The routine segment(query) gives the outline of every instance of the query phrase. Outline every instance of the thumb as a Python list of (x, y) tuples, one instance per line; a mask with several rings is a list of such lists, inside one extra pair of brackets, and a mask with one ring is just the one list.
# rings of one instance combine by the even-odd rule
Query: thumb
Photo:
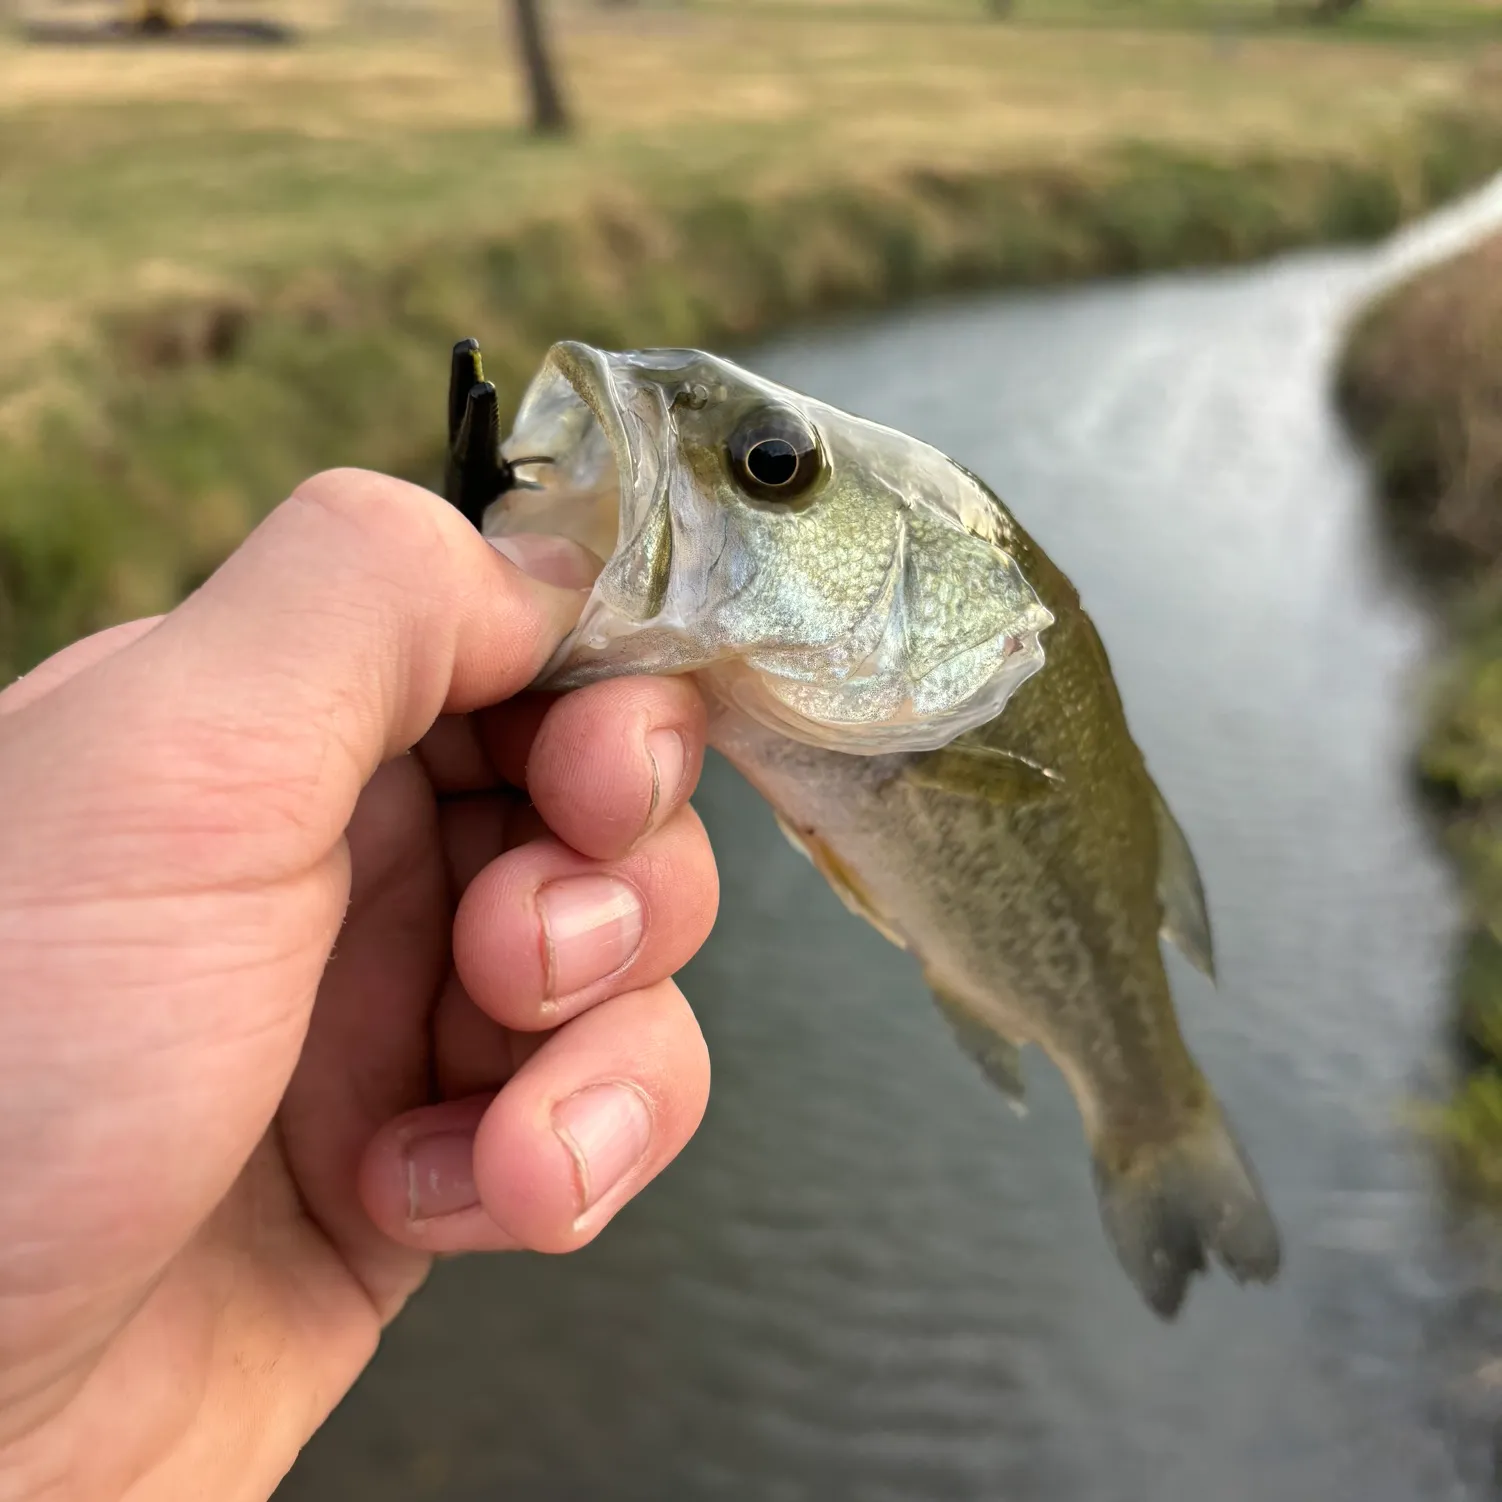
[[(0, 775), (10, 807), (32, 811), (8, 832), (9, 863), (0, 852), (0, 904), (4, 904), (7, 863), (28, 900), (54, 880), (78, 896), (81, 883), (115, 896), (146, 881), (159, 885), (267, 881), (319, 859), (340, 840), (361, 788), (382, 761), (412, 746), (440, 715), (504, 700), (530, 682), (578, 617), (584, 595), (535, 580), (491, 547), (453, 508), (420, 487), (364, 471), (333, 471), (311, 479), (274, 511), (199, 591), (143, 636), (0, 721)], [(173, 816), (105, 849), (89, 832), (115, 829), (122, 800), (141, 811), (165, 805)], [(151, 865), (142, 868), (139, 840), (150, 835)], [(87, 867), (79, 865), (80, 840), (91, 850)], [(558, 577), (556, 560), (540, 571)]]
[[(94, 724), (103, 708), (116, 727), (135, 726), (145, 750), (170, 740), (200, 796), (265, 796), (262, 827), (271, 839), (270, 864), (325, 852), (341, 836), (360, 790), (381, 762), (415, 745), (441, 712), (461, 712), (505, 699), (530, 683), (579, 616), (582, 593), (540, 582), (497, 553), (453, 508), (420, 487), (364, 471), (334, 471), (311, 479), (269, 517), (205, 585), (150, 634), (116, 657), (66, 705), (69, 719)], [(262, 875), (254, 840), (240, 851), (244, 878)], [(536, 571), (557, 578), (557, 564)]]

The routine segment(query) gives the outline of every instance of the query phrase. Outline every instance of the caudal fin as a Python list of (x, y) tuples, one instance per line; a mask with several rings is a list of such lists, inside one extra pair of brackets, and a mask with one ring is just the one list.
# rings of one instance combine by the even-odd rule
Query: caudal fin
[(1278, 1274), (1281, 1258), (1279, 1233), (1252, 1171), (1219, 1114), (1212, 1106), (1179, 1136), (1168, 1141), (1124, 1150), (1108, 1136), (1096, 1145), (1095, 1176), (1102, 1220), (1120, 1261), (1150, 1307), (1165, 1320), (1174, 1318), (1194, 1276), (1206, 1270), (1213, 1255), (1237, 1282), (1269, 1282)]

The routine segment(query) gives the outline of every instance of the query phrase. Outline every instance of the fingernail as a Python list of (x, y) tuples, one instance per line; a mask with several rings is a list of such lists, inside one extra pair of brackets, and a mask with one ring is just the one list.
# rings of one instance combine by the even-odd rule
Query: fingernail
[(406, 1159), (409, 1221), (416, 1222), (446, 1215), (471, 1208), (479, 1202), (473, 1174), (473, 1135), (449, 1132), (420, 1137), (406, 1145)]
[(556, 1105), (552, 1117), (555, 1131), (573, 1158), (577, 1175), (581, 1215), (610, 1191), (645, 1156), (651, 1137), (652, 1115), (641, 1092), (627, 1083), (609, 1083), (587, 1087)]
[(590, 587), (603, 566), (601, 561), (588, 549), (568, 538), (548, 534), (519, 533), (487, 539), (494, 548), (524, 572), (542, 582), (566, 588), (585, 589)]
[(546, 995), (549, 1000), (568, 995), (618, 970), (633, 956), (641, 940), (644, 927), (642, 905), (636, 890), (624, 882), (604, 875), (584, 875), (557, 880), (544, 885), (538, 890), (537, 905), (543, 928), (546, 965)]
[(687, 750), (683, 737), (679, 731), (669, 728), (659, 728), (648, 733), (645, 742), (654, 770), (653, 798), (650, 819), (655, 819), (659, 808), (666, 806), (675, 798), (681, 785), (687, 760)]

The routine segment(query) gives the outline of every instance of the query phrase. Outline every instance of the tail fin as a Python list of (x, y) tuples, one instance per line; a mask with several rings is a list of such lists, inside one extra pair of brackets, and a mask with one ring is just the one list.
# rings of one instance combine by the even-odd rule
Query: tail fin
[(1278, 1231), (1251, 1168), (1213, 1105), (1170, 1141), (1118, 1150), (1108, 1135), (1095, 1145), (1095, 1178), (1102, 1220), (1121, 1263), (1150, 1307), (1163, 1319), (1171, 1321), (1182, 1304), (1192, 1277), (1206, 1270), (1212, 1253), (1237, 1282), (1270, 1282), (1280, 1269), (1281, 1253)]

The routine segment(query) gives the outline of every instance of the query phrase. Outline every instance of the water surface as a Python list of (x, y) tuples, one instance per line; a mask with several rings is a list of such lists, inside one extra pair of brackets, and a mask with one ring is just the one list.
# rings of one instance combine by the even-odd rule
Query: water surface
[(1287, 1271), (1271, 1291), (1202, 1281), (1172, 1328), (1148, 1315), (1110, 1255), (1097, 1220), (1080, 1129), (1066, 1091), (1041, 1056), (1029, 1055), (1030, 1117), (1019, 1122), (954, 1047), (911, 962), (847, 914), (732, 771), (712, 763), (697, 801), (719, 850), (725, 895), (715, 936), (681, 978), (712, 1044), (716, 1079), (705, 1128), (684, 1156), (596, 1245), (568, 1260), (509, 1258), (444, 1265), (284, 1487), (282, 1498), (830, 1501), (1428, 1502), (1485, 1496), (1489, 1472), (1471, 1420), (1484, 1409), (1467, 1286), (1426, 1161), (1398, 1120), (1405, 1101), (1431, 1077), (1459, 904), (1407, 786), (1415, 700), (1437, 631), (1380, 546), (1365, 473), (1328, 404), (1329, 373), (1343, 323), (1374, 286), (1502, 217), (1502, 186), (1385, 248), (1287, 258), (1252, 270), (985, 298), (779, 340), (745, 360), (769, 376), (930, 440), (993, 483), (1078, 586), (1110, 649), (1134, 731), (1199, 855), (1216, 926), (1220, 990), (1171, 960), (1183, 1024), (1260, 1171), (1287, 1238)]

